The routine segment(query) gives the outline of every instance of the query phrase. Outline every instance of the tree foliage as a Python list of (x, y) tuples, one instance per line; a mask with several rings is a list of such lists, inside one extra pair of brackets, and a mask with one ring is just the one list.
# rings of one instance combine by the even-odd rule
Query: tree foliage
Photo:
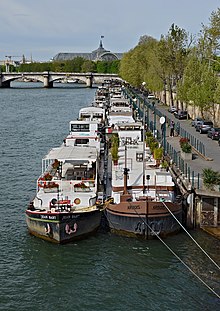
[(17, 69), (21, 72), (41, 72), (45, 71), (60, 72), (88, 72), (109, 73), (113, 73), (118, 74), (119, 70), (120, 62), (120, 60), (106, 61), (99, 61), (95, 62), (93, 61), (87, 60), (81, 57), (77, 57), (72, 60), (63, 61), (59, 61), (40, 63), (35, 62), (27, 64), (21, 64)]
[(217, 53), (220, 49), (220, 10), (219, 8), (211, 14), (208, 25), (202, 25), (202, 28), (197, 38), (173, 23), (167, 33), (161, 36), (159, 41), (148, 35), (141, 36), (137, 46), (132, 49), (124, 55), (121, 61), (120, 74), (126, 81), (139, 88), (144, 80), (146, 83), (147, 90), (155, 92), (164, 90), (164, 94), (169, 91), (172, 106), (174, 103), (173, 91), (177, 94), (176, 100), (187, 105), (193, 105), (199, 109), (203, 117), (206, 111), (211, 113), (215, 123), (215, 109), (214, 103), (220, 103), (220, 88), (219, 79), (216, 74), (220, 69), (220, 58)]

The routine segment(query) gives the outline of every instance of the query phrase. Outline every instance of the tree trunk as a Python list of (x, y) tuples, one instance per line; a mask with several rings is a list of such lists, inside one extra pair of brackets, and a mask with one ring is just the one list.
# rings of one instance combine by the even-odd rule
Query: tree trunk
[(173, 93), (172, 89), (172, 85), (171, 81), (169, 81), (169, 85), (170, 95), (171, 106), (174, 106)]

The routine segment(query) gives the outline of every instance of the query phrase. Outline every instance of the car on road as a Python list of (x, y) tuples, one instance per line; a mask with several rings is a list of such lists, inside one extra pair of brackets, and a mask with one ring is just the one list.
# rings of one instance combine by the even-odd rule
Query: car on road
[(188, 118), (188, 114), (187, 111), (183, 110), (179, 110), (174, 112), (174, 116), (178, 119), (183, 119), (181, 120), (186, 119)]
[(207, 133), (207, 137), (209, 137), (213, 140), (219, 140), (220, 136), (220, 128), (214, 127), (210, 129)]
[(203, 121), (203, 119), (198, 117), (196, 117), (193, 121), (192, 119), (191, 125), (194, 127), (196, 127), (199, 122)]
[(213, 126), (213, 122), (211, 121), (203, 121), (205, 120), (201, 121), (198, 124), (197, 122), (196, 131), (200, 132), (200, 134), (207, 133)]
[(173, 113), (177, 111), (178, 109), (174, 106), (169, 106), (171, 107), (167, 110), (172, 113)]
[(147, 99), (156, 100), (156, 98), (154, 94), (150, 94), (147, 96), (149, 98)]

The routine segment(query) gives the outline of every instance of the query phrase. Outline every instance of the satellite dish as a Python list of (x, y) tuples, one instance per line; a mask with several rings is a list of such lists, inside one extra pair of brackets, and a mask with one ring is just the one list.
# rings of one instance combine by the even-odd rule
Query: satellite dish
[(163, 117), (160, 117), (160, 121), (159, 119), (160, 124), (164, 124), (165, 122), (165, 117), (161, 116)]

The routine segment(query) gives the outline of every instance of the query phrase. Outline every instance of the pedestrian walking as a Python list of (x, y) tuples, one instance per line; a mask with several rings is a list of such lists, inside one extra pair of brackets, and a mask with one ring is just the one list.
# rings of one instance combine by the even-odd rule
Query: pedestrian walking
[(174, 124), (175, 126), (173, 119), (170, 124), (170, 136), (173, 137), (174, 137)]

